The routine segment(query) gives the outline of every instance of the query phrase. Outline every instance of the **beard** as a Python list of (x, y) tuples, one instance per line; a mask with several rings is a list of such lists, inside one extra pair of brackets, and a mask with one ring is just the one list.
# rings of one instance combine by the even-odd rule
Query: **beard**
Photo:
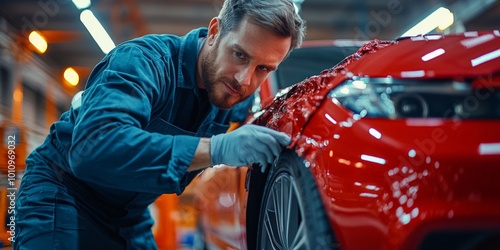
[(216, 67), (213, 66), (216, 60), (218, 47), (206, 53), (208, 54), (202, 59), (201, 68), (201, 77), (210, 102), (214, 105), (220, 109), (229, 109), (238, 103), (248, 98), (247, 96), (240, 98), (235, 97), (226, 92), (217, 91), (217, 87), (220, 86), (219, 88), (224, 88), (224, 83), (229, 85), (232, 89), (240, 93), (244, 93), (240, 85), (234, 80), (224, 79), (216, 79)]

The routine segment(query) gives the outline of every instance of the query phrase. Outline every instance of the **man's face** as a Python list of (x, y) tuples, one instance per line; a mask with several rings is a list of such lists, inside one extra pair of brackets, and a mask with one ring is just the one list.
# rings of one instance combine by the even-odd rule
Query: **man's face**
[(247, 21), (243, 20), (238, 29), (229, 32), (221, 38), (218, 32), (218, 20), (212, 20), (209, 31), (206, 43), (207, 49), (206, 53), (201, 58), (201, 77), (203, 85), (201, 87), (206, 89), (210, 100), (214, 105), (222, 109), (228, 109), (237, 103), (246, 99), (254, 93), (257, 88), (261, 85), (271, 71), (275, 70), (288, 53), (291, 43), (291, 38), (280, 37), (265, 29)]

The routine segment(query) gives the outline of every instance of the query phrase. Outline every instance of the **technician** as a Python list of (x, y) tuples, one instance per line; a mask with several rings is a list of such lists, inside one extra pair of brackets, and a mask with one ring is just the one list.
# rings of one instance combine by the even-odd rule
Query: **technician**
[(247, 100), (262, 83), (271, 71), (275, 70), (291, 50), (299, 46), (303, 40), (305, 24), (296, 13), (291, 0), (226, 0), (218, 16), (211, 20), (207, 28), (196, 29), (181, 37), (166, 34), (145, 36), (122, 43), (109, 53), (93, 69), (81, 98), (52, 125), (44, 143), (33, 151), (26, 159), (26, 171), (23, 177), (17, 199), (15, 249), (157, 249), (151, 230), (153, 222), (147, 207), (161, 195), (171, 193), (181, 194), (186, 186), (203, 169), (214, 165), (245, 166), (255, 163), (265, 166), (273, 161), (290, 140), (286, 134), (255, 125), (245, 125), (229, 133), (225, 133), (234, 114), (232, 107)]

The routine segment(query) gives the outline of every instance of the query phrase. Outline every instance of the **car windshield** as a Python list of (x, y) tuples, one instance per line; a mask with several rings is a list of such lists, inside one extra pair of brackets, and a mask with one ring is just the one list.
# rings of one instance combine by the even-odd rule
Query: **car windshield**
[(335, 46), (332, 45), (328, 46), (318, 46), (304, 47), (299, 49), (293, 50), (287, 58), (280, 65), (276, 73), (277, 89), (283, 89), (293, 84), (301, 81), (311, 76), (320, 74), (322, 70), (328, 69), (339, 62), (343, 60), (346, 56), (350, 55), (358, 50), (359, 46)]
[(500, 119), (500, 89), (489, 87), (475, 87), (469, 82), (461, 82), (450, 80), (398, 80), (391, 78), (360, 78), (346, 81), (330, 92), (329, 97), (338, 100), (342, 105), (356, 114), (366, 117), (405, 118), (443, 118), (458, 119)]

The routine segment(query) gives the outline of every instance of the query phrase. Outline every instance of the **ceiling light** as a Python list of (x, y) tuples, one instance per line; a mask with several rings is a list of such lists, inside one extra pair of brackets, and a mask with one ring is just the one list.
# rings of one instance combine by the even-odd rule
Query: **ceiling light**
[(438, 29), (442, 31), (451, 26), (454, 22), (454, 15), (448, 9), (444, 9), (446, 10), (442, 11), (442, 16), (439, 23), (438, 28)]
[(443, 30), (450, 26), (454, 22), (454, 18), (452, 13), (446, 8), (440, 7), (416, 25), (407, 31), (401, 36), (414, 36), (428, 33), (432, 31), (437, 28)]
[(70, 85), (74, 87), (78, 85), (79, 81), (79, 76), (77, 72), (71, 67), (67, 67), (63, 74), (64, 78)]
[(36, 48), (39, 53), (44, 53), (47, 49), (48, 46), (46, 41), (44, 37), (39, 33), (36, 31), (32, 31), (29, 36), (29, 40), (32, 45)]
[(91, 1), (89, 0), (72, 0), (73, 3), (79, 10), (88, 8), (91, 4)]
[(80, 19), (90, 33), (93, 38), (97, 43), (101, 49), (105, 54), (109, 53), (115, 46), (114, 42), (112, 40), (104, 28), (91, 11), (87, 9), (87, 10), (82, 11), (81, 16), (80, 14)]

